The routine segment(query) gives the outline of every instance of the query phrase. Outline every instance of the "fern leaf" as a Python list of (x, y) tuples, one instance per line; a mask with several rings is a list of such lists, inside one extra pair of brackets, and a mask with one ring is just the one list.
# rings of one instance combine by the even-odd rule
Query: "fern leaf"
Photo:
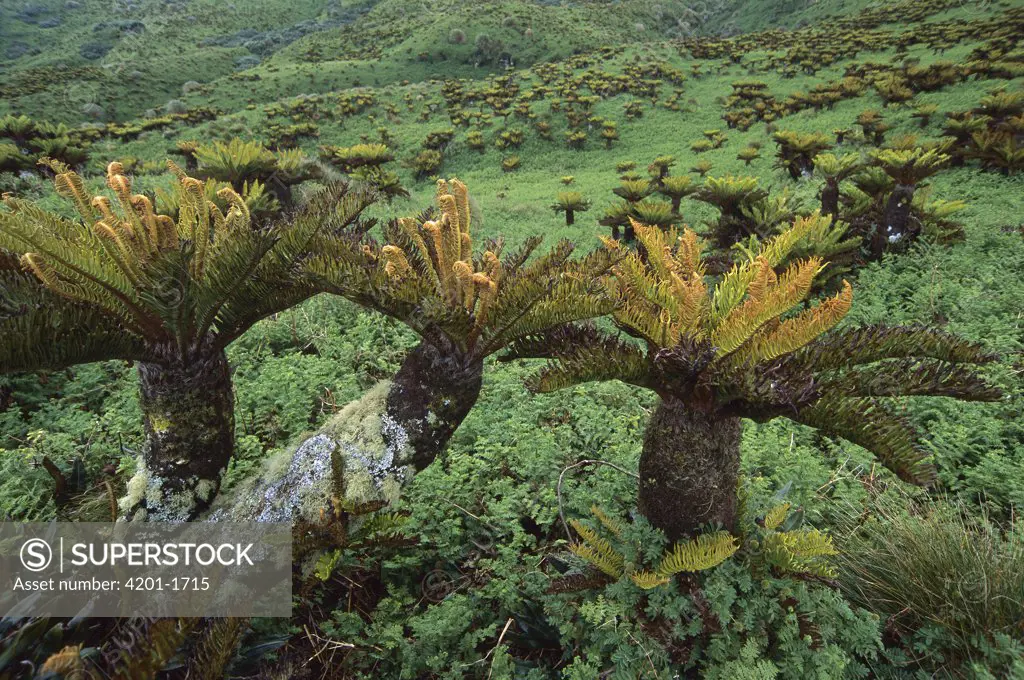
[(618, 538), (621, 537), (622, 525), (616, 520), (608, 516), (601, 508), (596, 505), (591, 505), (590, 510), (606, 529)]
[(219, 680), (227, 676), (227, 668), (233, 657), (243, 634), (248, 619), (233, 617), (212, 620), (204, 632), (189, 660), (188, 677), (198, 680)]
[(632, 582), (642, 589), (646, 590), (650, 590), (670, 582), (670, 578), (647, 570), (638, 572), (634, 572), (629, 575)]
[(718, 565), (733, 555), (739, 548), (736, 538), (725, 530), (708, 534), (702, 534), (693, 539), (675, 544), (671, 552), (666, 553), (654, 572), (662, 577), (669, 577), (681, 572), (693, 572), (706, 570)]
[(785, 521), (791, 506), (790, 502), (785, 502), (774, 507), (767, 512), (764, 519), (764, 525), (766, 529), (775, 530)]
[(570, 524), (579, 535), (583, 541), (582, 543), (572, 543), (569, 547), (570, 551), (611, 577), (618, 579), (622, 576), (624, 567), (624, 556), (615, 549), (607, 540), (602, 538), (594, 531), (576, 520), (570, 520)]
[(872, 452), (882, 464), (906, 482), (929, 486), (936, 478), (935, 469), (928, 459), (930, 454), (920, 445), (920, 434), (906, 420), (898, 416), (877, 399), (863, 398), (845, 398), (841, 396), (827, 396), (814, 404), (787, 415), (793, 420), (821, 430), (826, 433), (844, 438)]

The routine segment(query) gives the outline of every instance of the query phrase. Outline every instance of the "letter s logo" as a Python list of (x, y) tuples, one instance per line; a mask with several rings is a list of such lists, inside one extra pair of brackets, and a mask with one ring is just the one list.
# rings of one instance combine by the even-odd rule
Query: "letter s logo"
[(27, 540), (22, 546), (20, 553), (20, 558), (24, 567), (30, 571), (37, 572), (44, 570), (49, 566), (52, 560), (52, 549), (45, 540), (37, 538)]

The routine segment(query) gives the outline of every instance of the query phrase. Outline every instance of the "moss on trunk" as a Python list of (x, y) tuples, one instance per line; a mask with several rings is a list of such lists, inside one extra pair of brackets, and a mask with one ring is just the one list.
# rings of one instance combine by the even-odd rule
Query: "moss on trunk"
[(120, 501), (122, 516), (128, 519), (150, 519), (172, 521), (185, 521), (193, 519), (208, 506), (219, 489), (221, 478), (233, 453), (234, 429), (233, 394), (227, 358), (222, 350), (211, 353), (185, 365), (139, 363), (140, 403), (144, 418), (145, 438), (138, 472), (129, 484), (128, 495)]
[(735, 530), (737, 519), (737, 486), (739, 473), (741, 424), (739, 418), (722, 416), (693, 409), (676, 399), (669, 398), (662, 401), (653, 415), (646, 429), (639, 467), (639, 506), (642, 513), (673, 542), (695, 535), (703, 524), (719, 524), (731, 531)]

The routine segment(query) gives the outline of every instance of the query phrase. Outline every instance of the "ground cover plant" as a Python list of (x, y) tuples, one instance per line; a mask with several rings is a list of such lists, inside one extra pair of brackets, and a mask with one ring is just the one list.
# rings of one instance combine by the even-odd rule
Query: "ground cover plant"
[[(0, 677), (54, 677), (467, 678), (981, 678), (1024, 677), (1020, 509), (1024, 504), (1023, 337), (1024, 205), (1024, 9), (1019, 2), (662, 2), (266, 2), (44, 0), (0, 6), (0, 510), (6, 519), (94, 521), (251, 516), (278, 471), (326, 437), (392, 456), (394, 478), (362, 474), (351, 458), (272, 507), (295, 522), (296, 570), (292, 619), (6, 619), (0, 623)], [(205, 389), (182, 392), (184, 375), (197, 375)], [(186, 470), (159, 469), (162, 460), (185, 461)]]

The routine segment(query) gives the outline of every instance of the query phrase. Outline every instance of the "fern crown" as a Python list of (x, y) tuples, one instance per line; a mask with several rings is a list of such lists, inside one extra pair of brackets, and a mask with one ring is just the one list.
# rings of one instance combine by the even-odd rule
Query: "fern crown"
[(463, 183), (456, 179), (437, 181), (437, 212), (429, 211), (416, 218), (403, 218), (387, 225), (385, 245), (369, 240), (359, 245), (331, 249), (312, 261), (308, 269), (334, 292), (400, 320), (428, 340), (456, 348), (467, 356), (483, 358), (516, 339), (571, 321), (599, 316), (611, 311), (612, 302), (605, 294), (603, 279), (617, 256), (609, 251), (598, 251), (578, 260), (570, 259), (575, 247), (564, 240), (547, 253), (532, 257), (542, 239), (530, 237), (519, 250), (503, 257), (503, 240), (487, 240), (482, 253), (474, 253), (469, 192)]

